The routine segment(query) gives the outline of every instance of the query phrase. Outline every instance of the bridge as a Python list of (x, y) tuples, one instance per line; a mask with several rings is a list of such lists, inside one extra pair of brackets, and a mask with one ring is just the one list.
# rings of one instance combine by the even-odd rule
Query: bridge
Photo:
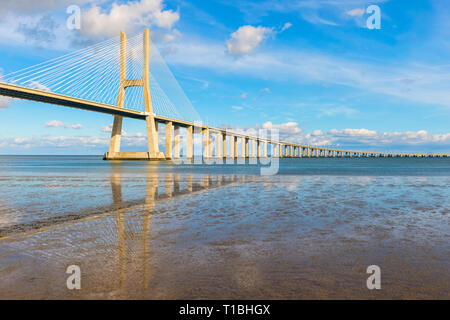
[[(181, 155), (181, 143), (184, 142), (185, 157), (189, 159), (194, 158), (194, 136), (199, 133), (202, 137), (202, 152), (204, 158), (268, 158), (268, 148), (272, 157), (289, 158), (348, 157), (450, 157), (446, 154), (399, 153), (346, 150), (302, 145), (267, 137), (247, 134), (209, 126), (203, 123), (191, 103), (184, 94), (159, 53), (150, 41), (148, 28), (141, 36), (136, 36), (128, 40), (126, 34), (121, 32), (120, 36), (49, 61), (0, 77), (0, 95), (108, 114), (114, 116), (109, 151), (104, 154), (104, 160), (166, 160), (179, 159)], [(148, 152), (120, 152), (123, 118), (144, 120), (146, 124)], [(165, 153), (159, 151), (159, 124), (165, 124)], [(216, 145), (213, 150), (213, 136)], [(185, 132), (182, 139), (181, 128)]]

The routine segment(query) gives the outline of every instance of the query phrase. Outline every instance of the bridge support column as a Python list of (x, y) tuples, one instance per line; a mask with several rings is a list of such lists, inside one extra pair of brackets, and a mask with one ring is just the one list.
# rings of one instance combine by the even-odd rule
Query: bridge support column
[(208, 152), (208, 157), (212, 158), (213, 156), (213, 139), (210, 131), (209, 130), (209, 135)]
[(172, 159), (173, 154), (172, 153), (173, 144), (172, 141), (173, 123), (171, 122), (167, 122), (165, 126), (165, 153), (166, 159)]
[(259, 149), (258, 148), (258, 152), (256, 152), (256, 147), (257, 143), (259, 148), (259, 144), (260, 143), (256, 142), (258, 141), (253, 139), (252, 142), (252, 152), (251, 157), (258, 157), (259, 153)]
[(160, 154), (159, 149), (159, 140), (158, 123), (156, 122), (155, 121), (153, 116), (149, 116), (146, 118), (146, 122), (148, 141), (148, 146), (150, 158), (153, 159), (159, 158)]
[(192, 159), (193, 157), (193, 126), (188, 126), (186, 130), (186, 155), (187, 159)]
[(244, 140), (245, 142), (245, 157), (248, 158), (249, 158), (249, 152), (250, 146), (249, 148), (250, 139), (248, 138), (244, 138), (243, 142)]
[(186, 189), (188, 192), (192, 192), (193, 190), (193, 182), (192, 175), (190, 174), (186, 176)]
[(114, 154), (120, 152), (121, 137), (122, 129), (122, 124), (123, 118), (115, 115), (114, 119), (111, 137), (110, 143), (109, 154), (110, 156), (114, 157)]
[(263, 142), (263, 157), (267, 157), (267, 142)]
[(180, 157), (180, 127), (178, 126), (174, 126), (174, 152), (173, 156), (175, 159), (179, 159)]
[(149, 79), (149, 31), (147, 28), (143, 34), (143, 60), (142, 65), (143, 69), (143, 77), (140, 79), (127, 80), (126, 76), (127, 72), (127, 39), (125, 33), (121, 32), (120, 37), (120, 53), (119, 57), (120, 65), (119, 84), (117, 102), (117, 107), (124, 108), (125, 94), (125, 88), (138, 86), (143, 88), (145, 112), (149, 115), (146, 118), (146, 125), (148, 141), (148, 153), (136, 152), (120, 153), (120, 147), (122, 127), (122, 118), (119, 116), (115, 116), (113, 125), (109, 152), (105, 155), (104, 159), (109, 160), (140, 160), (165, 159), (164, 155), (159, 152), (158, 141), (158, 131), (157, 124), (154, 117), (150, 92)]
[(210, 140), (209, 129), (204, 129), (202, 130), (203, 140), (203, 158), (208, 158), (209, 156), (209, 145)]
[(238, 158), (238, 138), (235, 136), (233, 136), (233, 146), (234, 154), (234, 158)]
[(218, 132), (216, 134), (216, 156), (217, 158), (221, 157), (221, 134), (222, 133)]
[(227, 137), (225, 133), (221, 133), (222, 143), (222, 158), (226, 158), (227, 156)]
[(241, 157), (244, 158), (246, 157), (246, 141), (245, 137), (242, 137), (241, 140)]

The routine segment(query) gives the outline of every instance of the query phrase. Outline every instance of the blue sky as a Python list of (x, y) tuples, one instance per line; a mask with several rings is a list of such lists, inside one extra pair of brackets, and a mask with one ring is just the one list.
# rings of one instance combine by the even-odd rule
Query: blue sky
[[(283, 139), (306, 144), (370, 150), (450, 153), (450, 5), (445, 1), (360, 0), (246, 1), (217, 0), (205, 1), (154, 0), (120, 1), (63, 0), (57, 2), (20, 0), (3, 5), (0, 15), (0, 73), (6, 74), (59, 56), (118, 34), (120, 28), (132, 34), (149, 27), (154, 41), (178, 81), (202, 118), (211, 125), (238, 128), (277, 128)], [(0, 154), (102, 154), (107, 148), (112, 116), (31, 102), (0, 98)], [(125, 120), (123, 150), (145, 150), (144, 122)], [(66, 29), (66, 8), (73, 3), (81, 7), (81, 30)], [(370, 5), (378, 5), (381, 11), (381, 29), (368, 29), (365, 24), (370, 15), (365, 10)]]

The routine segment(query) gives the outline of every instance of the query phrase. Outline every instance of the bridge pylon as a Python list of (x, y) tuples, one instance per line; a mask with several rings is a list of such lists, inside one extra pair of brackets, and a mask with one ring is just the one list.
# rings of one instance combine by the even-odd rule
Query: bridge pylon
[(115, 115), (114, 118), (109, 150), (104, 157), (105, 160), (142, 160), (146, 159), (151, 160), (153, 159), (158, 160), (165, 159), (164, 153), (159, 151), (158, 131), (158, 127), (154, 116), (150, 91), (149, 80), (149, 30), (145, 29), (143, 35), (143, 76), (139, 79), (127, 79), (127, 35), (123, 32), (120, 33), (120, 77), (117, 101), (117, 107), (124, 108), (126, 87), (143, 87), (144, 100), (146, 119), (146, 124), (148, 143), (148, 152), (120, 152), (123, 117)]

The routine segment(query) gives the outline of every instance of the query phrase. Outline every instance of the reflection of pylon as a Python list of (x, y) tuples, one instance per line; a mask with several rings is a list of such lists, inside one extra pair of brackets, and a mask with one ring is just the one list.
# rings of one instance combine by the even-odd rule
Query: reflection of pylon
[[(120, 38), (120, 78), (117, 102), (118, 107), (124, 108), (125, 96), (125, 89), (129, 87), (142, 87), (143, 89), (146, 118), (146, 122), (148, 141), (148, 156), (144, 158), (157, 159), (164, 158), (163, 154), (159, 152), (158, 133), (153, 111), (149, 83), (149, 31), (147, 28), (143, 34), (143, 77), (140, 79), (126, 79), (127, 63), (126, 64), (127, 49), (127, 38), (125, 33), (121, 31)], [(117, 159), (124, 158), (119, 155), (120, 151), (123, 118), (120, 116), (115, 116), (112, 131), (109, 151), (105, 158), (110, 159)]]

